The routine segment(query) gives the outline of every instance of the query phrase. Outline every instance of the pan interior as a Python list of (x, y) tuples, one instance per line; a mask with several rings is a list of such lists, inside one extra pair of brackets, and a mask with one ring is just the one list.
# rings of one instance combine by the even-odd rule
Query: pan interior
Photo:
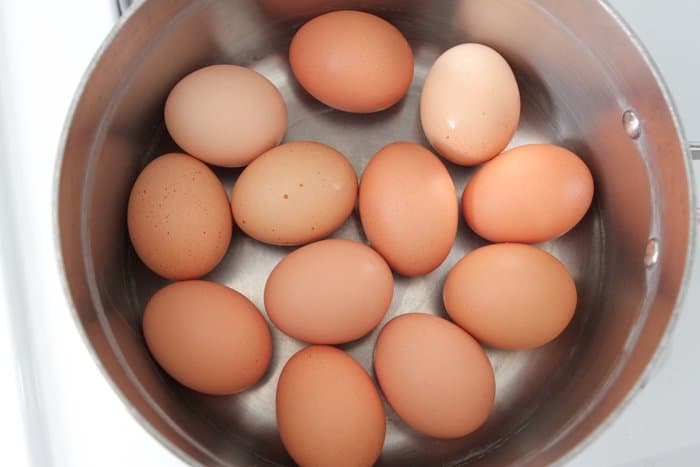
[[(613, 88), (589, 49), (534, 2), (441, 1), (437, 2), (297, 2), (281, 2), (211, 1), (185, 2), (132, 62), (102, 119), (104, 129), (91, 148), (81, 224), (85, 262), (99, 323), (132, 384), (158, 416), (148, 421), (168, 438), (186, 439), (179, 449), (209, 464), (291, 464), (277, 433), (275, 419), (275, 387), (285, 361), (305, 345), (272, 328), (274, 356), (269, 370), (258, 386), (227, 398), (203, 396), (181, 387), (160, 370), (146, 350), (140, 330), (142, 311), (152, 294), (167, 283), (144, 267), (129, 244), (124, 215), (130, 188), (140, 169), (156, 156), (179, 149), (166, 132), (161, 111), (170, 88), (187, 73), (207, 64), (230, 63), (248, 66), (262, 73), (277, 86), (287, 103), (290, 119), (284, 142), (311, 140), (331, 145), (350, 159), (359, 177), (370, 158), (385, 145), (395, 141), (410, 141), (429, 146), (421, 130), (418, 112), (421, 87), (433, 62), (446, 49), (461, 42), (478, 41), (498, 49), (513, 67), (521, 92), (522, 121), (510, 147), (531, 143), (558, 143), (578, 153), (589, 165), (596, 181), (596, 199), (582, 222), (562, 237), (539, 246), (561, 260), (575, 279), (579, 302), (573, 322), (557, 340), (539, 349), (518, 352), (486, 349), (496, 373), (497, 394), (494, 410), (486, 424), (469, 437), (453, 440), (433, 440), (412, 430), (385, 404), (388, 422), (387, 437), (379, 465), (453, 465), (463, 463), (501, 465), (526, 456), (560, 432), (610, 374), (643, 299), (646, 277), (643, 265), (627, 261), (641, 259), (651, 214), (647, 169), (622, 131)], [(294, 32), (306, 17), (340, 6), (371, 10), (391, 21), (405, 34), (414, 50), (416, 72), (407, 96), (391, 109), (362, 116), (335, 111), (312, 99), (295, 81), (287, 61), (288, 44)], [(388, 320), (403, 313), (420, 312), (446, 317), (441, 298), (443, 281), (451, 267), (469, 251), (486, 244), (460, 219), (457, 240), (444, 264), (430, 274), (415, 278), (395, 277), (396, 287), (390, 310), (378, 328), (359, 340), (342, 346), (372, 374), (372, 351), (379, 329)], [(206, 278), (229, 286), (248, 296), (264, 314), (263, 289), (270, 270), (292, 249), (261, 244), (235, 230), (228, 254)], [(332, 236), (366, 242), (356, 213)], [(445, 161), (459, 197), (475, 169), (456, 166)], [(240, 169), (215, 169), (230, 194)], [(145, 3), (134, 15), (156, 14), (157, 2)], [(634, 197), (637, 210), (623, 213), (619, 206)], [(615, 164), (624, 159), (625, 181)], [(621, 283), (627, 286), (613, 295), (606, 293)], [(602, 351), (611, 357), (601, 362)]]

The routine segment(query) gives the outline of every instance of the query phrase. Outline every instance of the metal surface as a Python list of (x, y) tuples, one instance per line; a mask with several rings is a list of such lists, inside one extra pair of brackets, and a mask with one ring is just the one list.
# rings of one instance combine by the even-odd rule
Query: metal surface
[[(418, 98), (424, 77), (435, 58), (451, 44), (476, 40), (496, 47), (514, 67), (522, 91), (522, 124), (512, 144), (555, 142), (579, 152), (594, 172), (597, 194), (593, 208), (581, 224), (563, 238), (541, 245), (563, 261), (576, 280), (580, 301), (574, 321), (561, 338), (547, 346), (528, 352), (487, 351), (497, 373), (497, 398), (493, 415), (478, 432), (461, 440), (439, 441), (421, 436), (404, 425), (388, 407), (387, 440), (378, 465), (541, 465), (559, 460), (589, 436), (615, 410), (635, 386), (663, 339), (687, 275), (694, 221), (687, 150), (666, 94), (642, 52), (605, 4), (543, 1), (319, 1), (150, 0), (137, 4), (120, 23), (93, 64), (76, 101), (66, 129), (57, 198), (59, 237), (66, 277), (79, 325), (109, 379), (155, 436), (188, 461), (210, 465), (261, 465), (290, 463), (275, 429), (274, 392), (281, 365), (302, 345), (273, 328), (274, 352), (271, 368), (257, 387), (233, 397), (207, 397), (187, 391), (168, 378), (149, 357), (140, 332), (140, 318), (146, 301), (164, 282), (140, 264), (129, 244), (124, 219), (130, 186), (141, 168), (158, 154), (176, 148), (162, 125), (162, 107), (169, 90), (183, 75), (205, 64), (224, 62), (245, 65), (260, 71), (279, 87), (289, 107), (290, 122), (285, 141), (310, 139), (330, 144), (348, 156), (359, 174), (369, 158), (382, 146), (397, 139), (425, 143), (418, 120)], [(309, 97), (293, 80), (285, 57), (290, 37), (301, 21), (320, 12), (342, 7), (367, 9), (388, 18), (405, 33), (414, 48), (417, 72), (407, 98), (394, 107), (378, 114), (356, 115), (330, 110)], [(241, 290), (263, 310), (262, 293), (267, 274), (290, 249), (260, 245), (237, 232), (225, 259), (209, 278)], [(422, 278), (396, 278), (396, 291), (387, 320), (398, 314), (416, 311), (444, 315), (439, 294), (447, 270), (466, 252), (484, 243), (461, 223), (457, 241), (447, 261), (436, 271)], [(370, 370), (375, 333), (342, 347)], [(629, 138), (622, 115), (634, 108), (642, 125), (637, 139)], [(356, 215), (333, 236), (364, 240)], [(448, 165), (459, 194), (474, 170)], [(216, 169), (229, 191), (240, 171)], [(655, 241), (654, 261), (649, 262), (649, 240)]]

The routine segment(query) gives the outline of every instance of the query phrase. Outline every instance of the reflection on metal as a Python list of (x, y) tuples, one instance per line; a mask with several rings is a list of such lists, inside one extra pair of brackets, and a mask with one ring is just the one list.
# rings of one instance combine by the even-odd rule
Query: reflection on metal
[(633, 139), (637, 139), (641, 133), (641, 122), (637, 113), (633, 110), (628, 110), (623, 113), (622, 119), (624, 128), (628, 136)]
[(651, 238), (648, 242), (645, 250), (644, 263), (647, 267), (651, 268), (658, 262), (659, 256), (659, 246), (658, 242), (655, 238)]

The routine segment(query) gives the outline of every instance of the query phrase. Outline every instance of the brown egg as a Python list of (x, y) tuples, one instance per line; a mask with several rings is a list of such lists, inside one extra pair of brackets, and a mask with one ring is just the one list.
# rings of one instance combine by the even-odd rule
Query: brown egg
[(363, 227), (371, 246), (383, 256), (394, 271), (409, 276), (426, 274), (439, 266), (447, 256), (455, 240), (458, 220), (458, 205), (454, 185), (446, 168), (438, 158), (422, 146), (412, 143), (399, 142), (390, 144), (382, 149), (371, 159), (362, 176), (359, 195), (359, 209)]
[(270, 333), (265, 320), (253, 303), (237, 291), (215, 283), (203, 281), (185, 281), (171, 284), (157, 292), (147, 304), (143, 319), (144, 336), (149, 349), (160, 366), (177, 381), (193, 390), (212, 395), (222, 395), (236, 393), (253, 385), (264, 375), (270, 362), (272, 349)]
[(285, 245), (299, 245), (323, 238), (341, 226), (349, 216), (354, 208), (357, 195), (357, 177), (351, 165), (343, 155), (327, 145), (311, 142), (293, 142), (276, 147), (259, 157), (242, 172), (233, 189), (232, 198), (233, 216), (241, 230), (257, 240), (270, 244)]
[(283, 368), (277, 387), (276, 406), (277, 422), (282, 442), (295, 462), (304, 467), (350, 466), (355, 467), (372, 466), (380, 456), (385, 436), (385, 416), (382, 401), (367, 372), (350, 356), (338, 349), (326, 346), (311, 346), (295, 354)]
[(474, 339), (453, 323), (435, 316), (415, 313), (399, 316), (388, 322), (380, 333), (375, 347), (374, 360), (375, 373), (386, 399), (402, 420), (415, 429), (427, 435), (439, 438), (458, 438), (475, 431), (487, 418), (493, 405), (495, 394), (495, 378), (492, 367), (484, 351)]
[(457, 263), (447, 276), (443, 291), (443, 299), (447, 312), (456, 323), (482, 342), (490, 346), (507, 349), (527, 349), (541, 346), (555, 339), (566, 327), (573, 317), (577, 302), (577, 293), (574, 281), (564, 266), (553, 256), (533, 246), (520, 244), (494, 244), (474, 250)]
[(443, 156), (454, 163), (462, 165), (475, 165), (494, 157), (506, 147), (518, 127), (520, 115), (520, 98), (518, 86), (513, 73), (505, 59), (494, 50), (481, 44), (470, 43), (458, 45), (446, 51), (438, 58), (427, 75), (421, 96), (420, 109), (422, 127), (429, 142)]
[(177, 280), (197, 278), (207, 274), (219, 263), (227, 251), (232, 233), (232, 222), (228, 197), (220, 181), (204, 163), (188, 155), (176, 153), (170, 153), (157, 158), (148, 164), (137, 178), (130, 195), (127, 215), (129, 235), (138, 257), (152, 270), (163, 277)]
[(594, 186), (591, 172), (580, 158), (565, 148), (546, 144), (535, 144), (522, 146), (506, 151), (483, 166), (468, 183), (463, 194), (462, 205), (465, 218), (470, 227), (480, 236), (493, 242), (537, 243), (553, 239), (569, 231), (582, 219), (592, 202)]
[(329, 239), (307, 245), (286, 256), (272, 271), (265, 286), (265, 308), (272, 322), (285, 333), (300, 340), (316, 344), (339, 344), (357, 339), (374, 329), (384, 316), (391, 302), (394, 282), (391, 270), (382, 257), (372, 249), (360, 243), (341, 239)]
[(325, 104), (344, 111), (360, 113), (376, 112), (392, 106), (406, 94), (413, 77), (413, 56), (410, 46), (399, 30), (383, 19), (363, 11), (333, 11), (317, 17), (304, 24), (297, 32), (291, 43), (289, 57), (293, 72), (300, 84), (314, 97)]
[(172, 90), (165, 103), (165, 123), (170, 134), (177, 144), (190, 154), (210, 164), (227, 167), (237, 167), (244, 166), (267, 150), (279, 144), (287, 128), (287, 108), (282, 96), (275, 86), (261, 74), (240, 66), (222, 64), (210, 66), (197, 70), (183, 78)]

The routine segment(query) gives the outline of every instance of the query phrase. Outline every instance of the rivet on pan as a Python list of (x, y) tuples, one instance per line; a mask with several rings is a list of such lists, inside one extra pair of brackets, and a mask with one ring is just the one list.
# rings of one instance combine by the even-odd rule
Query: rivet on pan
[(636, 139), (640, 136), (641, 132), (641, 122), (637, 113), (633, 110), (626, 110), (622, 116), (622, 120), (623, 126), (628, 136), (634, 139)]
[(644, 259), (644, 263), (646, 267), (652, 267), (658, 262), (659, 254), (659, 244), (657, 239), (653, 238), (648, 241), (646, 246)]

